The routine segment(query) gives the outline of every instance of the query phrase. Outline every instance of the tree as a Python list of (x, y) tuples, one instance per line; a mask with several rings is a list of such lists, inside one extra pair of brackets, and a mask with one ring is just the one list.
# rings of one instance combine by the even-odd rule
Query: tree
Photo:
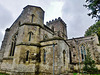
[(100, 0), (86, 0), (86, 3), (88, 4), (84, 5), (84, 6), (90, 10), (92, 11), (87, 15), (92, 16), (92, 18), (96, 17), (99, 21), (100, 19)]
[(89, 49), (87, 49), (87, 54), (86, 58), (84, 62), (83, 71), (84, 71), (90, 74), (98, 73), (98, 69), (95, 64), (95, 62), (96, 61), (92, 60), (91, 55)]
[(97, 23), (89, 27), (85, 33), (85, 36), (89, 36), (93, 34), (94, 33), (96, 33), (98, 36), (99, 42), (100, 40), (100, 21), (97, 22)]

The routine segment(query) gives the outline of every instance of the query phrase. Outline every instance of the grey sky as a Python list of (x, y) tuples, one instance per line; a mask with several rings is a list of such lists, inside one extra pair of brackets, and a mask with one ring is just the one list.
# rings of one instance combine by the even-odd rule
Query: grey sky
[(87, 15), (88, 11), (84, 6), (83, 8), (83, 4), (85, 4), (85, 0), (66, 0), (64, 3), (64, 5), (62, 9), (62, 16), (64, 20), (67, 24), (68, 28), (67, 27), (68, 31), (68, 36), (71, 37), (82, 37), (84, 34), (87, 28), (91, 25), (95, 23), (96, 22), (92, 19), (90, 19), (92, 18)]
[(11, 26), (11, 24), (15, 21), (22, 11), (25, 6), (28, 5), (32, 5), (39, 6), (43, 8), (45, 12), (45, 22), (49, 20), (56, 19), (54, 18), (60, 17), (66, 22), (68, 31), (68, 36), (69, 38), (74, 37), (78, 37), (79, 35), (79, 37), (84, 35), (84, 33), (88, 27), (94, 23), (95, 23), (94, 20), (91, 19), (91, 17), (87, 16), (87, 9), (83, 7), (83, 5), (85, 2), (85, 0), (0, 0), (0, 37), (1, 35), (0, 40), (0, 44), (2, 40), (4, 35), (4, 32), (6, 28)]

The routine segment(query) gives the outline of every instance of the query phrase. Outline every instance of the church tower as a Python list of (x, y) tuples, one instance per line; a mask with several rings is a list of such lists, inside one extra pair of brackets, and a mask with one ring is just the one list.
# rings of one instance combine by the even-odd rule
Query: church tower
[[(13, 24), (10, 28), (6, 29), (9, 30), (9, 33), (7, 33), (8, 37), (6, 43), (6, 45), (3, 51), (4, 51), (4, 53), (2, 62), (1, 67), (2, 70), (10, 71), (15, 73), (18, 72), (26, 72), (24, 71), (29, 72), (36, 73), (37, 71), (37, 67), (38, 69), (37, 65), (40, 60), (38, 59), (40, 58), (38, 54), (39, 54), (39, 48), (40, 44), (38, 43), (40, 40), (40, 28), (43, 28), (44, 24), (44, 12), (42, 8), (35, 6), (31, 6), (29, 5), (25, 7), (21, 14), (18, 18)], [(2, 40), (4, 41), (7, 39)]]
[(65, 22), (59, 17), (60, 18), (47, 22), (46, 25), (49, 26), (53, 31), (54, 29), (54, 31), (58, 37), (65, 38), (63, 39), (67, 40), (67, 27)]
[[(2, 48), (1, 49), (4, 53), (2, 57), (2, 61), (0, 65), (1, 66), (0, 69), (1, 69), (0, 71), (3, 71), (7, 73), (7, 72), (11, 75), (51, 75), (53, 74), (53, 70), (55, 70), (55, 73), (56, 75), (64, 73), (67, 74), (68, 69), (69, 70), (68, 66), (69, 60), (69, 44), (66, 42), (67, 38), (66, 25), (62, 19), (60, 18), (53, 20), (55, 21), (49, 22), (48, 21), (47, 25), (44, 25), (44, 12), (42, 8), (35, 6), (27, 5), (23, 10), (21, 14), (17, 19), (12, 25), (11, 27), (6, 29), (6, 31), (4, 39), (2, 44)], [(53, 68), (53, 64), (55, 64), (55, 68)], [(55, 54), (54, 52), (55, 49)]]

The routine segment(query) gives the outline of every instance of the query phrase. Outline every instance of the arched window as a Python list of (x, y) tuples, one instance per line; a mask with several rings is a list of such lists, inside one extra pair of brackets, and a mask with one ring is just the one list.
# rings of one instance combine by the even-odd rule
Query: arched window
[(14, 41), (13, 52), (12, 51), (12, 56), (14, 56), (15, 49), (16, 43), (16, 41)]
[(15, 49), (16, 43), (16, 35), (15, 35), (12, 40), (11, 48), (10, 53), (9, 57), (10, 56), (14, 56)]
[(83, 44), (81, 47), (81, 52), (82, 62), (84, 60), (83, 53)]
[(46, 51), (44, 49), (43, 58), (44, 64), (46, 61)]
[(32, 32), (27, 33), (29, 34), (29, 41), (31, 41), (31, 38), (33, 34)]
[(86, 58), (86, 52), (85, 47), (82, 43), (81, 48), (81, 54), (82, 60), (83, 62)]
[(64, 49), (63, 54), (63, 60), (65, 66), (65, 55), (66, 53)]
[(33, 23), (34, 14), (32, 14), (31, 24), (32, 23)]
[(83, 47), (84, 51), (84, 56), (86, 60), (86, 50), (84, 45)]
[(26, 61), (28, 61), (29, 53), (29, 51), (27, 51), (26, 54)]
[(14, 46), (13, 41), (11, 45), (10, 56), (12, 56), (13, 48), (13, 44)]

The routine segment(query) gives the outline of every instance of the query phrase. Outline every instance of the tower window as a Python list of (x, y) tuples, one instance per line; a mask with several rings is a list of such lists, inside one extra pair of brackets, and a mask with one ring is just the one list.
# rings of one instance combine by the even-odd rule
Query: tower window
[(11, 45), (10, 56), (12, 56), (13, 48), (13, 44), (14, 46), (13, 41)]
[(44, 64), (46, 61), (46, 51), (44, 49), (43, 58)]
[(32, 23), (33, 23), (34, 14), (32, 14), (31, 24)]
[(31, 32), (27, 33), (29, 34), (29, 41), (31, 41), (31, 36), (34, 34)]
[(29, 51), (27, 51), (26, 54), (26, 61), (28, 61)]
[(16, 41), (14, 43), (13, 49), (12, 56), (14, 56), (15, 49)]
[(63, 60), (65, 66), (65, 55), (66, 53), (64, 49), (63, 54)]
[(11, 46), (10, 55), (8, 56), (14, 56), (15, 49), (16, 43), (16, 35), (15, 35), (12, 42)]

